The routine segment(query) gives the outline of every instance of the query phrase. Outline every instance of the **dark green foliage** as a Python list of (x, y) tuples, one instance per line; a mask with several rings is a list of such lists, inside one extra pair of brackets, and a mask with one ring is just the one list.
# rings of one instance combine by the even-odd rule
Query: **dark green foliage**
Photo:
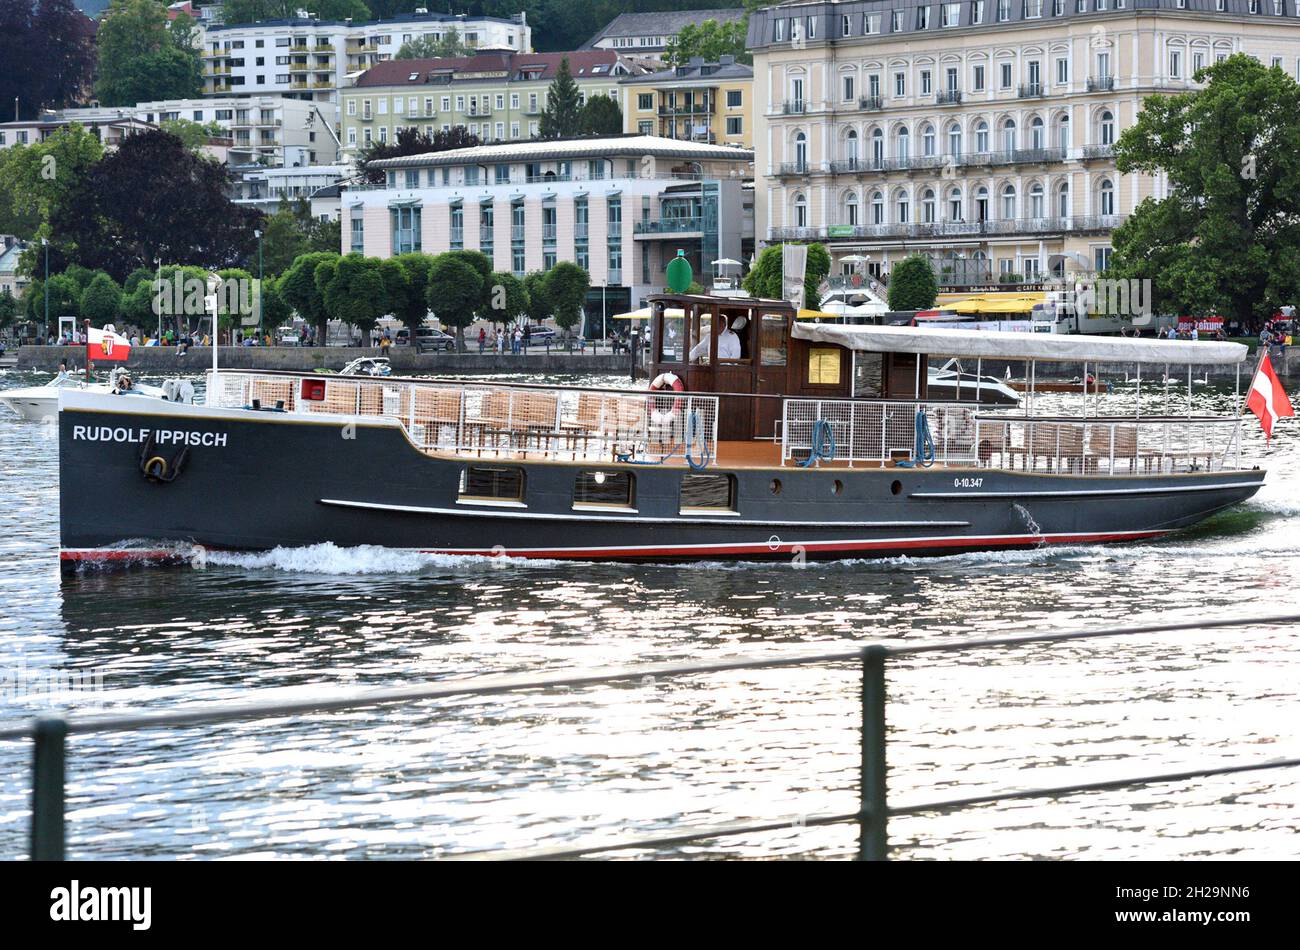
[(933, 306), (938, 293), (937, 281), (929, 260), (922, 255), (913, 254), (891, 268), (888, 291), (888, 304), (890, 309), (899, 311), (928, 309)]

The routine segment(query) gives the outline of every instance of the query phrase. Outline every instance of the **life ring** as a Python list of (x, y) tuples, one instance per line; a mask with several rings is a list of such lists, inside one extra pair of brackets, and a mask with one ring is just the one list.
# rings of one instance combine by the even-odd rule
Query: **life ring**
[[(683, 404), (683, 400), (680, 396), (674, 399), (671, 409), (664, 409), (661, 402), (652, 396), (650, 400), (650, 415), (652, 424), (661, 424), (673, 422), (680, 417)], [(665, 372), (656, 377), (649, 385), (649, 390), (653, 393), (670, 392), (681, 393), (685, 391), (684, 383), (678, 376), (670, 372)]]

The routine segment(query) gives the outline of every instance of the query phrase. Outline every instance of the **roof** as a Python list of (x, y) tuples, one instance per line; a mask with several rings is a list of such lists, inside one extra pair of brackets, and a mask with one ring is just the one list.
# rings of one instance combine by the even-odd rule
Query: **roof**
[(1212, 365), (1241, 363), (1247, 355), (1247, 347), (1237, 343), (1206, 341), (1176, 341), (1095, 336), (925, 327), (850, 325), (813, 323), (795, 325), (791, 334), (796, 339), (835, 344), (859, 351), (917, 353), (963, 357), (1183, 365)]
[(505, 73), (511, 81), (521, 80), (524, 69), (541, 67), (540, 74), (529, 78), (549, 82), (558, 71), (562, 60), (568, 58), (571, 74), (579, 81), (600, 78), (613, 78), (615, 66), (620, 64), (622, 57), (614, 50), (589, 50), (584, 51), (549, 53), (487, 53), (464, 57), (392, 60), (379, 62), (364, 72), (356, 82), (355, 87), (427, 85), (431, 74), (451, 74), (452, 82), (467, 81), (482, 77), (464, 74), (485, 73)]
[(434, 23), (455, 22), (468, 23), (489, 22), (525, 26), (522, 14), (509, 17), (501, 17), (481, 15), (463, 15), (434, 12), (421, 14), (413, 13), (403, 14), (385, 19), (359, 21), (331, 20), (298, 17), (262, 20), (251, 22), (215, 24), (206, 28), (209, 33), (227, 30), (242, 30), (278, 26), (307, 27), (335, 27), (353, 30), (376, 28), (408, 23)]
[(7, 249), (0, 249), (0, 273), (13, 273), (17, 271), (19, 258), (24, 248), (22, 245), (16, 243)]
[(655, 157), (744, 162), (753, 162), (754, 150), (692, 142), (647, 135), (625, 135), (551, 140), (535, 140), (478, 146), (379, 160), (370, 163), (371, 167), (379, 169), (517, 161), (536, 161), (554, 159), (606, 158), (649, 155)]
[(600, 40), (615, 36), (662, 36), (666, 39), (679, 33), (685, 25), (702, 23), (709, 19), (722, 23), (742, 21), (745, 15), (744, 8), (725, 8), (688, 11), (666, 11), (639, 13), (623, 13), (616, 17), (583, 45), (583, 49), (593, 48)]
[(753, 69), (747, 65), (735, 63), (733, 57), (724, 56), (716, 63), (706, 63), (702, 58), (693, 58), (687, 65), (659, 70), (645, 76), (624, 78), (621, 82), (638, 84), (679, 83), (734, 79), (739, 80), (748, 80), (753, 78)]

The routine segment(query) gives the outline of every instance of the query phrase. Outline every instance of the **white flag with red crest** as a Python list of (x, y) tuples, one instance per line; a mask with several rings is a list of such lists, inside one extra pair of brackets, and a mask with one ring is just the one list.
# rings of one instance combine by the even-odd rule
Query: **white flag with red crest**
[(1283, 386), (1273, 368), (1269, 356), (1266, 352), (1257, 369), (1246, 398), (1246, 408), (1257, 416), (1268, 440), (1270, 440), (1274, 425), (1279, 418), (1294, 416), (1294, 410)]

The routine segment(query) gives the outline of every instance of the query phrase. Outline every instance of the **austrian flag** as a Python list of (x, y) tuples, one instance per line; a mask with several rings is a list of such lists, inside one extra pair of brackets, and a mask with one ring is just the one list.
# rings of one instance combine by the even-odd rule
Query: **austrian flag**
[(1294, 416), (1294, 410), (1281, 382), (1272, 367), (1270, 359), (1266, 352), (1256, 372), (1246, 399), (1246, 408), (1257, 416), (1268, 440), (1271, 440), (1271, 435), (1274, 425), (1279, 418)]

